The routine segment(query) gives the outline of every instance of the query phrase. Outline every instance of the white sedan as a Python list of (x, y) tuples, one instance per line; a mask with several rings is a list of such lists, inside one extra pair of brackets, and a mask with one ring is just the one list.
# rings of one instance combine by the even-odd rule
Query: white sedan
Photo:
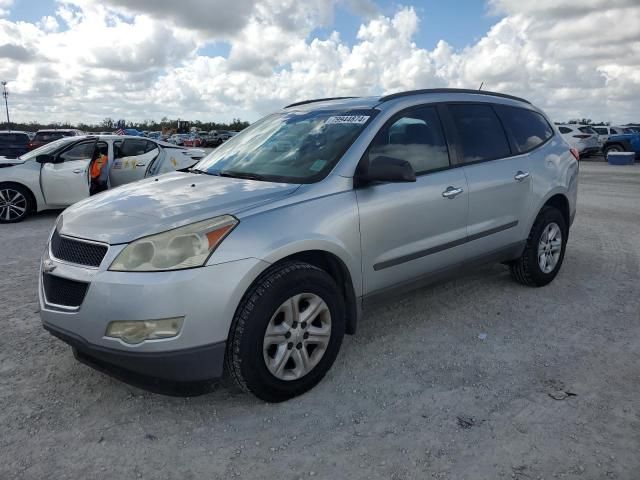
[(16, 159), (0, 158), (0, 223), (13, 223), (21, 221), (30, 213), (50, 209), (64, 208), (87, 197), (92, 193), (90, 172), (99, 158), (107, 158), (101, 174), (103, 190), (172, 171), (190, 168), (206, 154), (200, 149), (187, 149), (156, 140), (138, 137), (111, 135), (99, 136), (86, 136), (66, 137), (43, 146)]

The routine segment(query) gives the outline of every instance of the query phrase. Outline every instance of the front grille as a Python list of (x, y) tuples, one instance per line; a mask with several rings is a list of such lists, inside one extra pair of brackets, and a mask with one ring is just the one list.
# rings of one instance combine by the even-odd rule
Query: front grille
[(82, 303), (89, 285), (83, 282), (79, 282), (44, 273), (43, 276), (43, 286), (47, 302), (51, 304), (72, 307), (79, 307)]
[(51, 237), (51, 251), (54, 257), (60, 260), (72, 263), (94, 267), (98, 267), (107, 253), (108, 247), (104, 245), (95, 244), (60, 236), (56, 229)]

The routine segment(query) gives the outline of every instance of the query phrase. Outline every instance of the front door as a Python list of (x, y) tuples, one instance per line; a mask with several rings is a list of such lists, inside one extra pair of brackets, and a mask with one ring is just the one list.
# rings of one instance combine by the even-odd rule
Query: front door
[(417, 181), (413, 183), (396, 183), (372, 184), (360, 187), (356, 190), (360, 220), (364, 296), (456, 265), (465, 258), (465, 245), (468, 204), (468, 187), (462, 168), (451, 168), (447, 144), (436, 107), (424, 106), (402, 112), (390, 120), (377, 135), (362, 162), (367, 162), (380, 155), (408, 160), (416, 171)]
[(40, 179), (42, 191), (47, 205), (67, 206), (77, 202), (89, 196), (89, 166), (94, 154), (96, 140), (74, 143), (57, 155), (55, 163), (46, 163), (42, 165)]

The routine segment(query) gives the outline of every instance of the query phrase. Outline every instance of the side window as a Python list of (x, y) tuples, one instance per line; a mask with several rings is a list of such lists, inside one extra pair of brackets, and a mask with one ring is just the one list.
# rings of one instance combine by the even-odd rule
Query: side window
[(606, 127), (594, 127), (594, 129), (598, 134), (602, 135), (606, 135), (608, 134), (607, 129)]
[(512, 145), (515, 151), (519, 153), (527, 152), (535, 148), (546, 141), (553, 136), (553, 130), (543, 116), (539, 113), (534, 111), (516, 107), (500, 106), (496, 106), (497, 110), (504, 126), (512, 140)]
[(406, 113), (383, 127), (376, 136), (369, 149), (368, 155), (370, 161), (380, 156), (384, 156), (402, 159), (410, 163), (417, 174), (425, 173), (434, 170), (448, 167), (450, 164), (447, 146), (438, 114), (435, 107), (421, 107)]
[(505, 132), (492, 106), (476, 104), (454, 104), (449, 106), (453, 122), (457, 130), (464, 163), (469, 163), (478, 161), (496, 159), (510, 156), (511, 152)]
[(145, 140), (127, 139), (119, 146), (119, 153), (118, 158), (143, 155), (149, 151), (148, 146), (149, 142)]
[(611, 133), (612, 135), (616, 134), (620, 134), (623, 132), (616, 128), (611, 128)]
[(572, 129), (567, 127), (559, 127), (559, 129), (560, 133), (564, 134), (571, 133), (572, 131)]
[(65, 151), (59, 155), (59, 159), (64, 162), (69, 161), (84, 160), (88, 160), (92, 159), (95, 147), (95, 142), (83, 142), (75, 145)]

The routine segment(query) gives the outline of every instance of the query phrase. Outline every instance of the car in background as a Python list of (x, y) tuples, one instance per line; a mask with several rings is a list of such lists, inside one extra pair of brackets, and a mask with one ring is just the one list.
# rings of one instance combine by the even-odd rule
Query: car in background
[(186, 138), (183, 141), (182, 145), (186, 147), (192, 147), (196, 148), (205, 146), (204, 145), (204, 141), (200, 136), (196, 135), (191, 135)]
[(609, 153), (616, 152), (634, 152), (636, 160), (640, 159), (640, 133), (627, 128), (627, 133), (612, 135), (609, 136), (603, 147), (603, 151), (606, 157)]
[(594, 155), (601, 153), (601, 145), (598, 139), (598, 133), (594, 130), (592, 126), (577, 124), (560, 124), (556, 126), (564, 139), (574, 148), (578, 151), (581, 157), (585, 156)]
[(27, 132), (19, 131), (0, 131), (0, 156), (8, 158), (16, 158), (28, 152), (29, 148), (30, 138)]
[(76, 136), (85, 135), (82, 131), (75, 129), (43, 129), (37, 131), (34, 137), (31, 141), (29, 145), (29, 149), (32, 150), (36, 149), (53, 141), (60, 139), (64, 137)]
[(104, 152), (107, 157), (107, 169), (105, 176), (106, 188), (115, 187), (165, 173), (189, 168), (206, 155), (202, 150), (180, 148), (167, 143), (136, 137), (116, 135), (102, 136), (82, 136), (64, 137), (29, 152), (15, 159), (0, 158), (0, 223), (13, 223), (21, 221), (31, 213), (43, 210), (64, 208), (89, 196), (91, 184), (90, 173), (92, 163)]
[(628, 133), (633, 133), (633, 130), (627, 127), (621, 126), (594, 126), (592, 127), (598, 135), (598, 139), (602, 146), (606, 142), (610, 135), (616, 135)]
[[(72, 346), (77, 359), (104, 371), (128, 371), (175, 382), (202, 381), (221, 376), (225, 368), (240, 387), (266, 401), (279, 402), (304, 393), (321, 381), (337, 357), (345, 333), (356, 334), (363, 308), (403, 292), (483, 262), (505, 262), (516, 282), (537, 287), (551, 283), (561, 268), (576, 209), (579, 167), (575, 153), (540, 110), (519, 97), (474, 90), (433, 89), (365, 98), (322, 99), (293, 104), (251, 125), (238, 139), (222, 145), (187, 172), (177, 172), (105, 193), (73, 206), (58, 218), (43, 253), (39, 283), (40, 315), (46, 329)], [(530, 293), (531, 303), (546, 301), (548, 289)], [(87, 259), (83, 252), (98, 250), (97, 255)]]
[(181, 146), (184, 144), (184, 140), (190, 137), (189, 136), (188, 134), (173, 134), (167, 141), (172, 144)]

